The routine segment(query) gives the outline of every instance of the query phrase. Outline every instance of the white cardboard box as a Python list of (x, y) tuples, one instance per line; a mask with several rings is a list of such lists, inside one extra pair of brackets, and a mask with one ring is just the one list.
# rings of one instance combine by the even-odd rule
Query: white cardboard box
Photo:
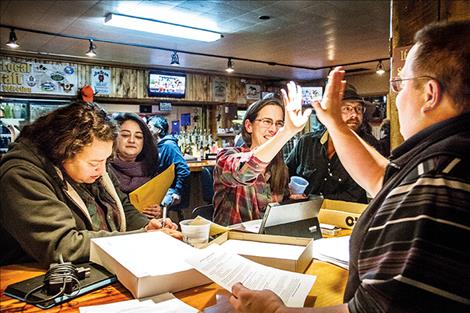
[(261, 243), (290, 245), (302, 247), (301, 252), (296, 256), (281, 255), (280, 250), (270, 251), (270, 255), (264, 255), (262, 256), (239, 253), (236, 251), (232, 251), (258, 263), (280, 269), (294, 272), (303, 273), (306, 269), (312, 260), (312, 239), (282, 236), (249, 233), (234, 231), (230, 231), (221, 235), (209, 243), (211, 244), (216, 243), (220, 245), (229, 240), (236, 240), (249, 241)]
[(210, 283), (209, 279), (183, 260), (194, 253), (194, 248), (159, 231), (91, 239), (90, 260), (105, 267), (109, 271), (115, 274), (120, 282), (137, 298), (152, 296), (166, 292), (175, 292)]

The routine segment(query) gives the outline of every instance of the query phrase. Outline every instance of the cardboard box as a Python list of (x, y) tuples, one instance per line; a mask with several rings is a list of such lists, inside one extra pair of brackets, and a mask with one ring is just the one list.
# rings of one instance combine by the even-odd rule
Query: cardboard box
[[(276, 250), (270, 251), (270, 255), (261, 256), (255, 255), (239, 254), (251, 260), (261, 264), (276, 268), (300, 273), (304, 273), (304, 272), (312, 260), (312, 246), (313, 240), (309, 238), (301, 238), (282, 236), (258, 234), (249, 233), (234, 231), (229, 231), (212, 240), (210, 244), (214, 244), (215, 243), (220, 245), (229, 240), (251, 241), (261, 243), (281, 244), (285, 245), (298, 246), (302, 247), (303, 249), (300, 255), (296, 257), (290, 257), (283, 255)], [(231, 251), (237, 253), (237, 251)]]
[(325, 199), (322, 204), (318, 217), (320, 223), (331, 224), (342, 228), (351, 229), (353, 228), (357, 220), (367, 206), (367, 204), (334, 200)]
[(209, 283), (212, 281), (196, 270), (190, 265), (184, 261), (186, 257), (193, 254), (196, 249), (161, 232), (148, 232), (142, 233), (91, 239), (90, 260), (101, 265), (116, 275), (119, 281), (131, 292), (135, 298), (149, 297), (166, 292), (175, 292)]

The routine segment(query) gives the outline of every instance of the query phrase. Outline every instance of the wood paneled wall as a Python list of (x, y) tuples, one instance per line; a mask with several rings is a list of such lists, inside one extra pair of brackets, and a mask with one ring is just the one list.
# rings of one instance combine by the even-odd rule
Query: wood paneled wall
[[(175, 103), (181, 102), (203, 103), (216, 103), (239, 104), (243, 105), (247, 104), (246, 95), (245, 83), (255, 83), (261, 85), (261, 90), (264, 90), (265, 81), (261, 80), (249, 80), (238, 77), (220, 76), (207, 74), (191, 73), (186, 73), (187, 80), (186, 91), (186, 97), (180, 100), (172, 98), (162, 98), (148, 97), (147, 90), (148, 73), (150, 69), (128, 67), (110, 66), (100, 66), (104, 69), (111, 69), (112, 90), (110, 95), (99, 95), (98, 99), (101, 98), (128, 99), (136, 100), (140, 99), (161, 101), (170, 100)], [(46, 64), (57, 63), (72, 65), (77, 67), (78, 83), (79, 88), (87, 84), (91, 84), (91, 68), (101, 68), (94, 64), (66, 62), (61, 60), (52, 60), (36, 58), (14, 57), (5, 56), (1, 58), (1, 62), (14, 60), (17, 62), (34, 61)], [(216, 80), (225, 82), (225, 98), (215, 98), (214, 93), (214, 85)], [(172, 71), (165, 69), (165, 71)]]
[[(392, 30), (393, 32), (392, 49), (407, 46), (412, 44), (414, 35), (419, 29), (432, 22), (470, 19), (470, 1), (452, 0), (393, 0), (392, 5)], [(398, 113), (395, 105), (396, 95), (392, 94), (389, 98), (387, 111), (391, 122), (391, 147), (394, 148), (404, 141), (399, 131)]]

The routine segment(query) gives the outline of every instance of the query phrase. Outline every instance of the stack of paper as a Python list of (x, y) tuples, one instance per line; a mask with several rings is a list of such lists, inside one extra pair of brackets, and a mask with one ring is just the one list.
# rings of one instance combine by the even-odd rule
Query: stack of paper
[(259, 264), (231, 252), (218, 245), (214, 244), (200, 251), (189, 257), (185, 260), (192, 265), (199, 271), (211, 279), (220, 286), (229, 291), (237, 282), (241, 282), (245, 287), (255, 290), (269, 289), (279, 296), (288, 307), (303, 307), (305, 300), (311, 289), (316, 279), (316, 276), (297, 273), (281, 270)]
[(80, 307), (79, 309), (80, 313), (151, 313), (155, 312), (166, 313), (197, 313), (199, 311), (176, 298), (170, 293), (166, 293), (142, 301), (136, 300), (123, 301), (114, 303), (100, 305)]
[(343, 268), (348, 269), (349, 261), (349, 244), (350, 236), (342, 236), (344, 237), (324, 238), (320, 239), (313, 242), (313, 258), (323, 261), (329, 262), (333, 264), (337, 265)]

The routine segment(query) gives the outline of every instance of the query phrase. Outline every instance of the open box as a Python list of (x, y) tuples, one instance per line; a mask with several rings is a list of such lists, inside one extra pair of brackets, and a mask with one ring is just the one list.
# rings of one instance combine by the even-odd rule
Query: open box
[(324, 223), (334, 225), (342, 228), (349, 229), (353, 228), (357, 220), (367, 206), (367, 204), (352, 202), (342, 201), (336, 200), (324, 199), (318, 217), (320, 223)]
[(309, 238), (302, 238), (282, 236), (258, 234), (234, 231), (227, 231), (209, 243), (211, 244), (218, 244), (223, 246), (232, 240), (236, 243), (230, 246), (230, 250), (247, 258), (258, 263), (280, 269), (301, 273), (305, 271), (312, 259), (312, 246), (313, 240)]

